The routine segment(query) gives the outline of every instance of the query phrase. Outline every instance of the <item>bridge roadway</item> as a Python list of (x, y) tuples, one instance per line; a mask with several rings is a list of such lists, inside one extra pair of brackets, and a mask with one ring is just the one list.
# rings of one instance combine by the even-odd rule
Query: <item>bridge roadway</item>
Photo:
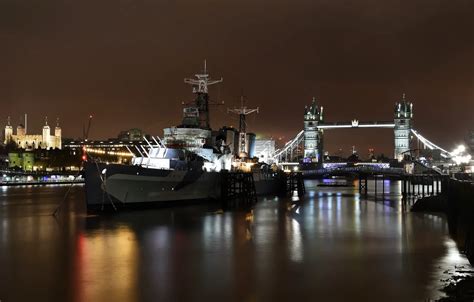
[[(403, 167), (391, 167), (389, 163), (369, 162), (357, 162), (355, 163), (339, 162), (333, 163), (324, 163), (322, 168), (310, 169), (308, 170), (302, 169), (303, 176), (322, 176), (326, 175), (330, 176), (341, 175), (361, 175), (370, 177), (373, 176), (382, 175), (393, 178), (399, 178), (414, 177), (413, 173), (407, 173)], [(434, 167), (427, 166), (425, 163), (418, 161), (414, 161), (413, 163), (418, 174), (433, 175), (444, 175), (441, 170)], [(286, 163), (278, 163), (279, 166), (286, 170), (297, 170), (301, 167), (299, 162), (288, 162)]]
[(347, 128), (345, 129), (352, 128), (394, 128), (396, 124), (392, 121), (378, 121), (364, 122), (360, 122), (357, 120), (353, 120), (350, 122), (343, 122), (325, 123), (317, 125), (316, 128), (321, 129), (342, 129)]

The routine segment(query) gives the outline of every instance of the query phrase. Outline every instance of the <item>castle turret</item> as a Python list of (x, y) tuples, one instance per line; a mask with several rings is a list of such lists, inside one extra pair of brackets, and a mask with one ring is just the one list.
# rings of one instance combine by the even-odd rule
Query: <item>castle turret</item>
[(20, 124), (17, 126), (16, 135), (19, 137), (25, 136), (26, 135), (26, 131), (24, 125), (22, 124)]
[(403, 160), (404, 155), (410, 150), (410, 139), (411, 131), (413, 124), (412, 120), (413, 116), (413, 104), (406, 100), (404, 93), (401, 101), (396, 103), (395, 107), (394, 116), (394, 158), (399, 160), (399, 161)]
[(13, 129), (13, 128), (10, 123), (10, 117), (8, 117), (7, 124), (5, 127), (5, 137), (4, 143), (6, 144), (12, 141)]
[(55, 146), (53, 147), (60, 149), (62, 148), (61, 128), (59, 124), (59, 118), (57, 118), (57, 121), (55, 129)]
[(48, 149), (51, 147), (50, 140), (50, 136), (51, 136), (50, 132), (50, 128), (48, 125), (48, 120), (46, 116), (45, 119), (45, 125), (43, 126), (42, 137), (42, 148)]
[(318, 129), (318, 125), (323, 122), (323, 107), (317, 105), (315, 97), (313, 98), (312, 103), (310, 107), (305, 106), (304, 121), (304, 158), (306, 162), (322, 162), (323, 154), (323, 147), (322, 142), (323, 130)]

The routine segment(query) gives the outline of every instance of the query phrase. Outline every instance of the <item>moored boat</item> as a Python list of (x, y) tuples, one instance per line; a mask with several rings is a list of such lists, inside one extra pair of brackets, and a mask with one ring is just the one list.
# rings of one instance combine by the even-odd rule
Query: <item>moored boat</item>
[(226, 137), (210, 129), (208, 86), (223, 81), (210, 79), (205, 66), (203, 73), (196, 74), (194, 79), (185, 79), (185, 83), (192, 84), (195, 100), (184, 108), (182, 123), (178, 126), (165, 128), (163, 138), (155, 137), (144, 138), (148, 146), (129, 150), (133, 157), (131, 165), (115, 164), (107, 164), (91, 160), (84, 164), (84, 173), (87, 209), (93, 211), (110, 209), (129, 208), (139, 206), (165, 206), (173, 204), (183, 204), (196, 201), (211, 200), (219, 200), (222, 196), (222, 176), (225, 171), (235, 170), (237, 166), (249, 168), (247, 172), (252, 173), (256, 195), (276, 193), (280, 187), (281, 181), (268, 166), (241, 159), (235, 160), (237, 156), (226, 142)]

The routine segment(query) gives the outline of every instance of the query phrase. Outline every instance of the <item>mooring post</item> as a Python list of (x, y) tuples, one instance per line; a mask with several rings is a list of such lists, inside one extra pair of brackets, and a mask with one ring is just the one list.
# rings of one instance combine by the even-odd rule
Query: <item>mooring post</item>
[(430, 176), (427, 176), (426, 179), (425, 184), (426, 182), (426, 196), (429, 196), (430, 194)]
[(412, 195), (411, 188), (410, 178), (408, 176), (407, 178), (407, 186), (408, 196), (411, 196)]
[(402, 200), (405, 200), (405, 189), (404, 185), (405, 183), (403, 178), (400, 179), (401, 184), (401, 188)]
[(449, 191), (448, 185), (448, 181), (444, 175), (441, 180), (441, 188), (440, 192), (441, 194), (448, 193)]
[(425, 177), (426, 191), (426, 196), (429, 196), (430, 194), (430, 177), (428, 176)]
[(382, 196), (384, 199), (385, 193), (385, 175), (382, 175)]
[(407, 196), (406, 190), (407, 192), (407, 182), (405, 178), (403, 176), (402, 178), (402, 197), (405, 201)]
[(303, 177), (301, 172), (298, 172), (297, 175), (297, 184), (298, 196), (300, 197), (304, 195), (305, 193), (305, 189)]
[(439, 195), (440, 193), (440, 179), (441, 178), (437, 177), (436, 186), (436, 194)]
[(368, 178), (366, 174), (365, 179), (365, 196), (368, 196)]
[(375, 200), (377, 200), (377, 177), (378, 176), (374, 175), (374, 183), (375, 189), (374, 187), (375, 196)]
[(425, 179), (423, 175), (421, 180), (422, 190), (422, 197), (425, 197)]
[(431, 182), (430, 180), (431, 186), (431, 195), (435, 195), (434, 192), (434, 176), (431, 176), (430, 178)]
[(227, 171), (222, 171), (220, 172), (221, 180), (221, 199), (223, 203), (227, 198), (228, 192), (227, 174), (228, 176)]
[(366, 197), (368, 194), (368, 176), (366, 175), (359, 174), (359, 194), (364, 194)]

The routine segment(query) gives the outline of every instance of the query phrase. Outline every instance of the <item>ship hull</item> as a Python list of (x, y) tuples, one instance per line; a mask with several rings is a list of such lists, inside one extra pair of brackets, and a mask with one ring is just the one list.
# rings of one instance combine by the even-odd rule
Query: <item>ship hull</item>
[(167, 206), (171, 203), (188, 203), (192, 201), (213, 200), (220, 198), (220, 187), (218, 173), (198, 171), (183, 171), (148, 169), (137, 166), (132, 166), (97, 163), (85, 163), (84, 170), (87, 210), (103, 210), (112, 208), (132, 208), (142, 206)]
[[(84, 172), (87, 210), (91, 212), (120, 209), (127, 209), (149, 207), (164, 207), (174, 205), (182, 205), (199, 202), (221, 200), (221, 175), (217, 172), (205, 172), (200, 169), (193, 169), (184, 171), (151, 169), (138, 166), (133, 166), (87, 162), (84, 166)], [(257, 195), (275, 194), (281, 187), (276, 179), (268, 177), (254, 176)]]

